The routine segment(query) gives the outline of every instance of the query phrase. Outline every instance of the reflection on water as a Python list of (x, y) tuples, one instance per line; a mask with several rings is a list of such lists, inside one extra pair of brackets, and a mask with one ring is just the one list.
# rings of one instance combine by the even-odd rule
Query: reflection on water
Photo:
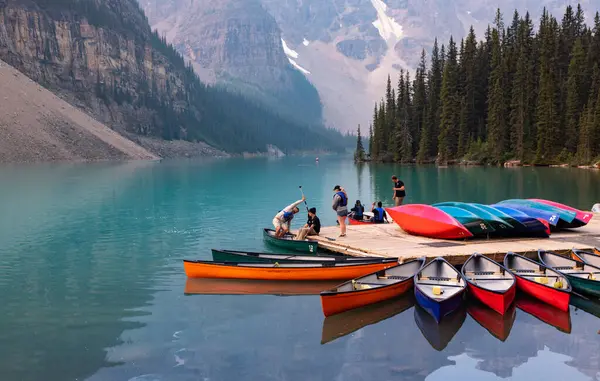
[[(209, 259), (211, 247), (259, 251), (273, 250), (263, 244), (260, 227), (268, 225), (276, 212), (299, 197), (298, 185), (302, 185), (310, 205), (318, 208), (323, 225), (336, 223), (330, 208), (333, 184), (343, 184), (352, 199), (390, 201), (391, 174), (396, 174), (407, 184), (409, 202), (433, 202), (443, 200), (494, 202), (502, 198), (534, 196), (552, 198), (584, 209), (600, 199), (600, 176), (597, 172), (562, 169), (437, 168), (376, 165), (358, 167), (347, 161), (323, 157), (317, 167), (312, 159), (185, 161), (143, 163), (16, 166), (0, 168), (0, 243), (0, 380), (252, 380), (370, 380), (376, 378), (412, 380), (465, 378), (466, 373), (482, 378), (534, 379), (551, 371), (555, 379), (595, 379), (600, 368), (600, 309), (597, 302), (574, 298), (569, 319), (522, 305), (505, 321), (492, 321), (484, 310), (460, 314), (449, 329), (428, 328), (408, 297), (323, 319), (318, 291), (333, 285), (294, 285), (235, 282), (187, 282), (182, 269), (182, 258)], [(574, 185), (568, 193), (553, 185), (567, 181)], [(303, 223), (303, 213), (294, 224)]]

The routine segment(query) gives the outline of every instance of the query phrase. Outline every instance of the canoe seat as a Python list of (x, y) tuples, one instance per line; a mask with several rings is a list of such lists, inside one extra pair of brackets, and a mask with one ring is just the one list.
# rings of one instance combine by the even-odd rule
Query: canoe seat
[(463, 286), (462, 285), (448, 284), (432, 283), (422, 282), (417, 283), (420, 285), (437, 286), (450, 287), (463, 288)]
[(397, 276), (391, 275), (393, 276), (382, 276), (377, 278), (380, 279), (384, 279), (399, 280), (403, 280), (409, 278), (405, 276)]
[(574, 266), (554, 266), (554, 269), (559, 270), (572, 270), (577, 268)]
[(467, 271), (464, 273), (468, 274), (479, 275), (498, 275), (502, 274), (501, 272), (487, 271)]

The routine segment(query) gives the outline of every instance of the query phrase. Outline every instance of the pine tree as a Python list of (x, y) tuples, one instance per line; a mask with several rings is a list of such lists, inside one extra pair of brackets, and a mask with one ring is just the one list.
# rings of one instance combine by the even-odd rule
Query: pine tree
[(369, 133), (369, 142), (368, 146), (369, 152), (369, 157), (373, 158), (372, 157), (373, 147), (373, 132), (372, 123), (370, 124)]
[(378, 107), (377, 103), (374, 108), (374, 111), (372, 125), (372, 130), (370, 144), (370, 152), (371, 160), (378, 161), (380, 156), (379, 142), (380, 138), (379, 122)]
[(413, 89), (414, 93), (412, 99), (412, 114), (413, 148), (413, 152), (418, 153), (420, 149), (421, 139), (421, 135), (425, 127), (425, 119), (426, 117), (425, 112), (427, 101), (426, 74), (426, 54), (424, 49), (421, 54), (420, 62), (417, 68)]
[(391, 151), (392, 147), (387, 147), (387, 141), (391, 140), (392, 135), (395, 125), (395, 99), (392, 88), (390, 75), (388, 75), (386, 90), (385, 107), (385, 126), (384, 133), (386, 137), (386, 142), (385, 149)]
[(506, 84), (505, 82), (506, 72), (505, 60), (503, 56), (501, 35), (503, 31), (502, 17), (498, 9), (496, 19), (496, 26), (492, 31), (492, 59), (490, 79), (490, 90), (488, 98), (489, 109), (488, 120), (488, 143), (491, 155), (494, 162), (499, 162), (504, 154), (506, 146), (506, 139), (507, 123), (506, 119), (507, 111), (505, 96)]
[(458, 141), (458, 155), (463, 157), (466, 153), (470, 142), (474, 137), (476, 133), (476, 103), (477, 71), (476, 62), (477, 46), (476, 35), (472, 26), (465, 41), (463, 54), (461, 56), (461, 65), (463, 73), (463, 80), (461, 106), (460, 125), (460, 131)]
[(518, 47), (516, 73), (513, 78), (510, 119), (511, 131), (511, 148), (516, 158), (522, 161), (525, 160), (525, 154), (529, 147), (527, 144), (532, 134), (533, 114), (532, 106), (533, 102), (533, 96), (535, 91), (533, 85), (535, 81), (533, 58), (533, 39), (532, 37), (533, 27), (528, 13), (523, 21), (521, 21), (518, 29), (517, 40)]
[(559, 147), (560, 133), (560, 123), (559, 108), (557, 105), (560, 94), (556, 73), (558, 72), (556, 54), (557, 50), (556, 43), (558, 26), (557, 21), (544, 10), (540, 25), (540, 29), (538, 35), (541, 47), (540, 54), (540, 67), (539, 94), (537, 108), (537, 143), (536, 162), (545, 162), (552, 161), (554, 156), (560, 151)]
[(590, 162), (592, 157), (591, 150), (591, 140), (588, 122), (588, 118), (590, 117), (589, 107), (585, 105), (580, 115), (579, 126), (579, 142), (577, 150), (577, 158), (581, 164), (586, 164)]
[(362, 141), (360, 126), (360, 124), (359, 123), (357, 130), (357, 143), (355, 152), (354, 157), (354, 161), (357, 162), (364, 162), (365, 160), (365, 152)]
[(585, 54), (582, 43), (581, 38), (577, 37), (571, 56), (572, 56), (568, 71), (566, 109), (566, 118), (565, 149), (569, 152), (575, 152), (579, 140), (577, 134), (580, 121), (580, 112), (583, 105), (581, 94), (581, 89), (586, 79), (584, 76), (585, 72)]
[(452, 37), (451, 36), (448, 49), (448, 55), (445, 60), (441, 92), (441, 107), (439, 145), (438, 161), (441, 163), (446, 163), (450, 160), (456, 158), (459, 121), (460, 103), (458, 95), (458, 82), (457, 49)]
[(420, 138), (418, 155), (416, 160), (421, 163), (425, 162), (431, 157), (436, 155), (437, 151), (437, 140), (440, 112), (439, 101), (442, 78), (441, 62), (440, 53), (438, 47), (438, 42), (435, 38), (431, 59), (431, 64), (428, 76), (427, 99), (426, 116)]

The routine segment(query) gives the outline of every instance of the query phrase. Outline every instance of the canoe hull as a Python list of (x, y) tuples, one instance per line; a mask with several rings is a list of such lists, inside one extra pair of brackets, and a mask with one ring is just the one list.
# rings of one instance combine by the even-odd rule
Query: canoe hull
[(586, 225), (593, 217), (593, 213), (589, 212), (582, 211), (564, 204), (548, 200), (540, 199), (530, 199), (530, 200), (558, 208), (573, 212), (576, 214), (575, 219), (572, 223), (572, 227), (580, 227)]
[(191, 278), (207, 278), (240, 279), (275, 280), (348, 280), (391, 267), (395, 265), (388, 263), (382, 263), (339, 266), (309, 267), (251, 267), (198, 262), (184, 261), (184, 269), (187, 276)]
[(324, 315), (327, 317), (346, 311), (400, 296), (408, 292), (414, 285), (413, 277), (388, 287), (381, 287), (354, 292), (333, 294), (321, 294), (321, 303)]
[(516, 294), (516, 286), (514, 285), (505, 292), (501, 293), (493, 292), (479, 287), (471, 282), (468, 282), (468, 290), (473, 296), (499, 314), (504, 315), (514, 301)]
[(463, 300), (464, 290), (456, 294), (449, 298), (439, 302), (431, 299), (425, 294), (415, 287), (415, 298), (418, 304), (427, 312), (439, 323), (444, 316), (448, 315), (459, 308), (461, 305)]
[(463, 239), (472, 237), (473, 234), (452, 217), (436, 208), (428, 205), (418, 204), (410, 204), (410, 205), (388, 208), (386, 210), (389, 216), (405, 231), (410, 234), (434, 238), (447, 239)]
[(316, 254), (318, 250), (318, 242), (306, 240), (302, 241), (298, 241), (290, 239), (280, 239), (272, 236), (269, 232), (274, 232), (270, 229), (264, 229), (263, 233), (263, 237), (266, 242), (272, 245), (289, 250), (293, 251), (297, 251), (310, 254)]
[(516, 275), (518, 289), (531, 296), (541, 301), (562, 311), (569, 311), (570, 293), (550, 288), (531, 280)]
[(573, 289), (574, 290), (580, 293), (600, 297), (600, 281), (596, 280), (592, 280), (581, 278), (567, 274), (566, 275)]
[(212, 249), (212, 257), (214, 262), (247, 263), (325, 263), (381, 263), (388, 262), (394, 265), (398, 263), (396, 258), (354, 257), (347, 256), (315, 255), (276, 254), (268, 253), (242, 252)]

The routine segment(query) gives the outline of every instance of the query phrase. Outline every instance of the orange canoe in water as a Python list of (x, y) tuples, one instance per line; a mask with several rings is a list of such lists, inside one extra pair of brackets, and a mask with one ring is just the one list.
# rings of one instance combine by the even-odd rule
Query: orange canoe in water
[(309, 263), (305, 264), (301, 263), (282, 264), (274, 263), (221, 263), (209, 261), (192, 261), (184, 260), (184, 269), (187, 276), (191, 278), (209, 278), (242, 279), (281, 280), (348, 280), (391, 267), (397, 264), (397, 258), (389, 258), (389, 260), (378, 263)]

